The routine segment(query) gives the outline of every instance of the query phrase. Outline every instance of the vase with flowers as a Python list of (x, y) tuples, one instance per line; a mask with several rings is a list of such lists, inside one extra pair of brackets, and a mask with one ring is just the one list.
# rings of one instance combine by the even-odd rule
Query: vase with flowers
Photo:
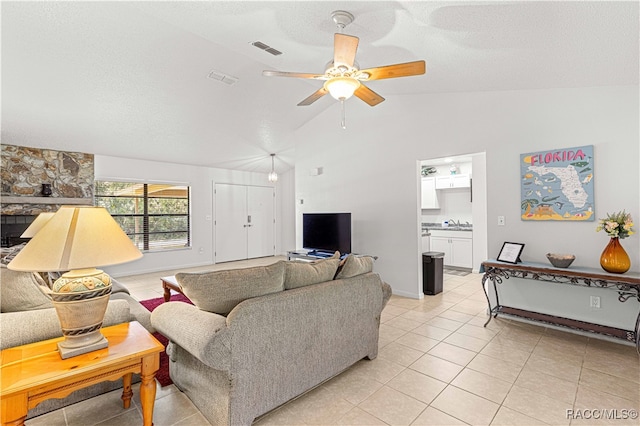
[(612, 273), (623, 273), (629, 270), (631, 265), (629, 256), (620, 244), (619, 240), (626, 238), (634, 234), (633, 226), (633, 222), (630, 214), (623, 211), (612, 214), (607, 214), (606, 218), (600, 219), (596, 231), (605, 231), (611, 238), (601, 255), (600, 260), (601, 267), (606, 271)]

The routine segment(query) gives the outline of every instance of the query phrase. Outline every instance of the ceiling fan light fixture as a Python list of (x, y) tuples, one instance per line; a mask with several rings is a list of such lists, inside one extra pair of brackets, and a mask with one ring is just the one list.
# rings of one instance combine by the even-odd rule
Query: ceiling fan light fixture
[(360, 86), (360, 82), (356, 79), (352, 77), (334, 77), (325, 82), (324, 87), (331, 95), (334, 99), (343, 101), (349, 99)]

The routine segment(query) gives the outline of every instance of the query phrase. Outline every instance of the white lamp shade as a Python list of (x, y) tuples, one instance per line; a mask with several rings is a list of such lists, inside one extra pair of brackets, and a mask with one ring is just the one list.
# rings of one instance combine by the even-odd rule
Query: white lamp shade
[(23, 233), (20, 237), (23, 238), (33, 238), (38, 231), (52, 218), (55, 213), (53, 212), (44, 212), (39, 214), (36, 218)]
[(337, 100), (344, 100), (349, 99), (360, 86), (360, 82), (354, 78), (350, 77), (335, 77), (325, 82), (324, 87), (331, 95), (331, 96)]
[(83, 206), (62, 206), (37, 233), (8, 265), (9, 269), (20, 271), (36, 271), (40, 272), (63, 271), (96, 267), (123, 263), (141, 258), (142, 254), (107, 211), (103, 207)]

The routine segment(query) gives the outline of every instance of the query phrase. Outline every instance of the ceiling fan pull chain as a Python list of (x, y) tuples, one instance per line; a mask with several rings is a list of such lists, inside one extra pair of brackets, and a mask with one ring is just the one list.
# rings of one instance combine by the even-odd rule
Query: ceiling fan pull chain
[(346, 130), (346, 126), (345, 107), (345, 100), (343, 99), (340, 100), (341, 106), (341, 127)]

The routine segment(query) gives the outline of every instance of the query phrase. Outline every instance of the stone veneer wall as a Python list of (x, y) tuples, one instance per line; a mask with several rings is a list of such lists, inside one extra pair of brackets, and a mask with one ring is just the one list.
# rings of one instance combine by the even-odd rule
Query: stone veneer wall
[[(61, 204), (55, 204), (55, 198), (87, 199), (85, 204), (93, 204), (94, 166), (94, 154), (67, 152), (2, 144), (1, 149), (1, 193), (2, 197), (0, 213), (4, 215), (35, 215), (45, 211), (56, 211)], [(31, 198), (23, 203), (7, 203), (5, 197), (10, 197), (15, 201), (15, 197), (40, 197), (44, 200), (41, 204)], [(51, 184), (52, 193), (50, 197), (43, 197), (41, 193), (43, 183)]]

